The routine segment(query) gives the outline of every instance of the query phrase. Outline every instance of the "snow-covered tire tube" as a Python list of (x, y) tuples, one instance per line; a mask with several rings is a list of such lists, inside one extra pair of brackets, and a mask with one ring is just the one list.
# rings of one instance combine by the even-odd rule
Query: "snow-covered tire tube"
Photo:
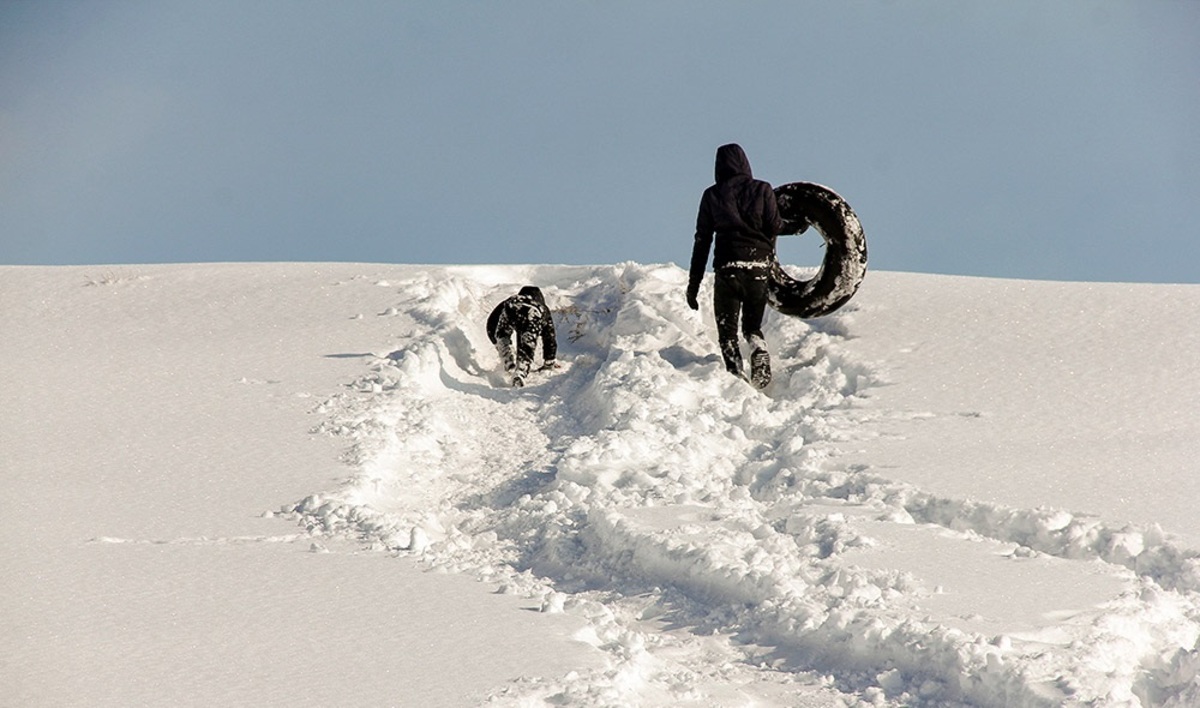
[(772, 264), (768, 300), (771, 306), (782, 314), (803, 318), (814, 318), (829, 314), (841, 307), (856, 293), (866, 273), (867, 250), (864, 232), (857, 216), (845, 200), (831, 189), (814, 183), (796, 182), (779, 186), (774, 190), (783, 224), (781, 235), (800, 233), (806, 223), (816, 228), (825, 240), (826, 248), (824, 259), (815, 277), (809, 280), (798, 280), (789, 275), (776, 260)]

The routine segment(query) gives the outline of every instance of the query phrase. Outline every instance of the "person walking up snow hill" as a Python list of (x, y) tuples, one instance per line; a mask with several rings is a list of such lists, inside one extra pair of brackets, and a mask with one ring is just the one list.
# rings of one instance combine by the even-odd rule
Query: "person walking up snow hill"
[(743, 362), (738, 340), (738, 324), (751, 349), (751, 383), (758, 388), (764, 388), (771, 380), (770, 358), (761, 329), (767, 302), (770, 267), (775, 257), (775, 242), (782, 225), (773, 189), (767, 182), (753, 178), (750, 163), (743, 149), (737, 144), (726, 144), (717, 149), (715, 163), (715, 183), (704, 191), (699, 207), (686, 296), (688, 305), (694, 310), (699, 310), (698, 295), (715, 237), (713, 264), (715, 276), (713, 304), (721, 352), (727, 370), (744, 379)]
[(521, 288), (517, 295), (507, 298), (495, 307), (488, 317), (486, 328), (489, 339), (496, 347), (505, 371), (514, 387), (522, 387), (531, 368), (538, 338), (542, 340), (543, 368), (549, 369), (557, 366), (556, 357), (557, 349), (556, 334), (552, 316), (539, 287), (526, 286)]

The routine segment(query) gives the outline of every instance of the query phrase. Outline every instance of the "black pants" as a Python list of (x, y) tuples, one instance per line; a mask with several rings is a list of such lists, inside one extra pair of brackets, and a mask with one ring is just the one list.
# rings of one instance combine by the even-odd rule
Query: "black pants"
[(738, 342), (739, 318), (742, 332), (753, 350), (766, 349), (762, 328), (768, 293), (769, 268), (765, 267), (754, 267), (723, 268), (716, 271), (714, 291), (714, 309), (720, 345), (726, 368), (737, 375), (742, 372), (742, 359)]
[(515, 328), (502, 317), (496, 332), (496, 348), (506, 372), (523, 378), (529, 374), (534, 357), (539, 333), (529, 328)]

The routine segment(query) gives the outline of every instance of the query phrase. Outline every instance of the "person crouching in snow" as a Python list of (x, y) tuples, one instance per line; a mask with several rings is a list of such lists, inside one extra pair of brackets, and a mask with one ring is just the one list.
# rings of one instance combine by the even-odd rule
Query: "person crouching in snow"
[(487, 332), (489, 339), (496, 347), (506, 373), (515, 387), (521, 387), (531, 368), (538, 338), (542, 339), (543, 369), (556, 368), (556, 335), (552, 316), (540, 289), (535, 286), (525, 286), (514, 296), (507, 298), (494, 308), (487, 321)]

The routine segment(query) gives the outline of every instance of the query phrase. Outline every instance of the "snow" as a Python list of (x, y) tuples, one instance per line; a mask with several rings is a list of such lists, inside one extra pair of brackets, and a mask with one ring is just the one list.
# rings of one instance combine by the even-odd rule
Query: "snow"
[[(1192, 511), (1200, 452), (1200, 286), (1059, 283), (871, 272), (849, 306), (815, 321), (767, 316), (776, 380), (762, 393), (722, 372), (709, 307), (694, 314), (683, 301), (686, 273), (674, 265), (436, 267), (353, 264), (232, 264), (0, 268), (0, 349), (3, 608), (0, 612), (0, 692), (6, 704), (29, 706), (222, 705), (1135, 706), (1200, 704), (1200, 521)], [(490, 308), (525, 284), (539, 284), (556, 313), (562, 369), (536, 374), (522, 390), (505, 387), (483, 325)]]

